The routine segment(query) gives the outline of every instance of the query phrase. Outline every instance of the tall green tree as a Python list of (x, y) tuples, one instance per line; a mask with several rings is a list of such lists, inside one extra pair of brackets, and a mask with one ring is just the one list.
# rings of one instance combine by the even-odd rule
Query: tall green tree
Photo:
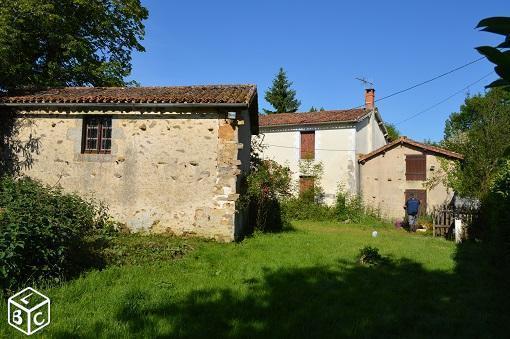
[(311, 106), (311, 109), (310, 107), (309, 112), (312, 112), (325, 111), (324, 107), (321, 106), (320, 108), (316, 108), (315, 106)]
[(493, 87), (486, 95), (477, 95), (466, 99), (459, 112), (452, 113), (446, 122), (444, 146), (454, 151), (461, 153), (465, 157), (463, 163), (455, 166), (449, 174), (449, 182), (452, 187), (463, 196), (482, 198), (488, 193), (502, 165), (510, 147), (510, 92)]
[(488, 87), (500, 87), (510, 91), (510, 17), (491, 17), (481, 20), (476, 27), (482, 29), (480, 30), (501, 35), (504, 37), (504, 41), (495, 47), (487, 46), (483, 46), (476, 48), (478, 52), (485, 56), (488, 60), (496, 65), (494, 69), (496, 73), (501, 77), (487, 86)]
[(11, 92), (28, 89), (61, 86), (80, 86), (84, 85), (103, 86), (117, 86), (126, 84), (125, 78), (131, 73), (131, 51), (145, 51), (140, 42), (144, 36), (144, 21), (148, 16), (148, 10), (141, 5), (140, 0), (10, 0), (0, 2), (0, 90)]
[(274, 111), (264, 109), (264, 112), (268, 114), (277, 113), (291, 112), (295, 112), (299, 109), (300, 101), (296, 99), (296, 94), (295, 90), (291, 89), (292, 82), (288, 80), (286, 73), (283, 68), (280, 68), (278, 73), (273, 81), (272, 85), (265, 93), (265, 100), (273, 106)]
[(385, 123), (386, 130), (387, 130), (390, 141), (393, 141), (399, 138), (400, 136), (400, 132), (396, 126), (394, 125), (396, 124), (389, 123)]
[(424, 140), (423, 138), (423, 143), (427, 145), (438, 147), (444, 147), (442, 143), (442, 141), (435, 141), (430, 138), (425, 138)]

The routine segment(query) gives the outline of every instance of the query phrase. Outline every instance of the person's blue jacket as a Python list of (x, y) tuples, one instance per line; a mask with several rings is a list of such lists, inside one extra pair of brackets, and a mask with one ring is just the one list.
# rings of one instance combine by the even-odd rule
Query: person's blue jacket
[(414, 198), (411, 198), (407, 200), (406, 205), (406, 210), (408, 215), (417, 215), (419, 210), (420, 202), (418, 199)]

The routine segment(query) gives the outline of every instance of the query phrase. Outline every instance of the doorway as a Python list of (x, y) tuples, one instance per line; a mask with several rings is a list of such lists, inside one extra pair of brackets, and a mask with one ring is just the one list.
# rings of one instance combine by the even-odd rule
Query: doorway
[(419, 200), (420, 202), (420, 208), (418, 216), (419, 215), (425, 215), (427, 212), (427, 192), (426, 190), (414, 189), (407, 189), (409, 190), (405, 190), (405, 197), (404, 204), (410, 198), (411, 194), (414, 194), (415, 198)]

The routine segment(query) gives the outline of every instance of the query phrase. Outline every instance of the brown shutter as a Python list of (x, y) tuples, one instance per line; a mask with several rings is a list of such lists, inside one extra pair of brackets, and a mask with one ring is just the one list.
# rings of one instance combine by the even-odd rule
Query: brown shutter
[(426, 180), (426, 158), (425, 153), (421, 155), (406, 155), (406, 180)]
[(314, 159), (315, 157), (315, 131), (302, 131), (301, 134), (301, 142), (300, 155), (301, 159)]
[(299, 190), (300, 194), (301, 194), (311, 189), (313, 189), (314, 185), (314, 177), (301, 176), (300, 178), (299, 185)]

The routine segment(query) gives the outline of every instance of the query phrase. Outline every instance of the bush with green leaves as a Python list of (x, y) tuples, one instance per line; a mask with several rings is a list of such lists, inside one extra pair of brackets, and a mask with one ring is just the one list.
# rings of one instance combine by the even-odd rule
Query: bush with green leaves
[(317, 202), (310, 198), (311, 195), (302, 194), (302, 195), (285, 199), (282, 203), (282, 209), (285, 220), (309, 220), (322, 221), (333, 220), (335, 219), (334, 210), (333, 208), (321, 202)]
[(311, 158), (309, 159), (301, 159), (299, 162), (299, 173), (303, 176), (312, 179), (312, 184), (306, 189), (299, 188), (299, 194), (295, 194), (289, 197), (282, 202), (282, 208), (285, 220), (311, 220), (322, 221), (334, 219), (334, 211), (332, 207), (324, 203), (324, 191), (321, 184), (323, 173), (323, 166), (322, 162), (318, 162)]
[(355, 223), (359, 223), (370, 220), (370, 221), (379, 220), (380, 217), (377, 212), (367, 207), (363, 202), (361, 196), (351, 194), (345, 191), (342, 186), (339, 186), (336, 197), (336, 202), (334, 208), (334, 215), (336, 220), (343, 221), (349, 221)]
[(246, 192), (241, 199), (241, 205), (249, 204), (250, 210), (250, 220), (254, 228), (257, 230), (268, 232), (281, 230), (287, 222), (282, 217), (280, 201), (291, 194), (291, 173), (288, 167), (282, 166), (271, 160), (260, 160), (252, 164), (252, 169), (247, 178), (247, 187)]
[(305, 191), (297, 196), (293, 196), (283, 200), (282, 205), (282, 210), (286, 220), (302, 220), (331, 221), (336, 220), (344, 222), (355, 223), (362, 223), (366, 222), (371, 223), (384, 223), (377, 211), (371, 209), (364, 205), (362, 198), (358, 195), (354, 195), (347, 193), (341, 185), (337, 192), (335, 204), (331, 206), (324, 203), (322, 199), (317, 199), (316, 192), (322, 192), (322, 189)]
[(15, 178), (6, 176), (0, 179), (0, 288), (4, 290), (45, 282), (57, 282), (80, 273), (83, 269), (96, 265), (97, 259), (93, 252), (91, 239), (111, 231), (112, 226), (104, 206), (86, 200), (75, 194), (64, 193), (60, 188), (49, 187), (27, 177)]
[(482, 201), (479, 220), (475, 223), (474, 227), (479, 229), (474, 231), (483, 238), (493, 244), (491, 248), (497, 260), (502, 259), (508, 264), (510, 264), (510, 160), (509, 158), (501, 169), (488, 195)]
[(377, 248), (369, 246), (366, 246), (359, 250), (358, 260), (360, 264), (370, 266), (375, 266), (384, 263), (388, 261), (388, 259), (382, 256)]
[(464, 155), (463, 162), (441, 162), (441, 172), (445, 172), (446, 176), (444, 182), (462, 197), (482, 199), (488, 194), (504, 162), (505, 154), (510, 148), (510, 92), (494, 88), (485, 93), (467, 97), (458, 113), (452, 113), (445, 123), (445, 139), (442, 146)]
[(324, 190), (321, 183), (324, 171), (323, 167), (323, 163), (320, 161), (316, 161), (312, 158), (307, 159), (301, 159), (298, 164), (299, 168), (299, 173), (303, 176), (312, 180), (312, 185), (305, 190), (301, 191), (301, 187), (299, 190), (299, 198), (305, 202), (314, 203), (318, 205), (323, 205), (325, 196)]

